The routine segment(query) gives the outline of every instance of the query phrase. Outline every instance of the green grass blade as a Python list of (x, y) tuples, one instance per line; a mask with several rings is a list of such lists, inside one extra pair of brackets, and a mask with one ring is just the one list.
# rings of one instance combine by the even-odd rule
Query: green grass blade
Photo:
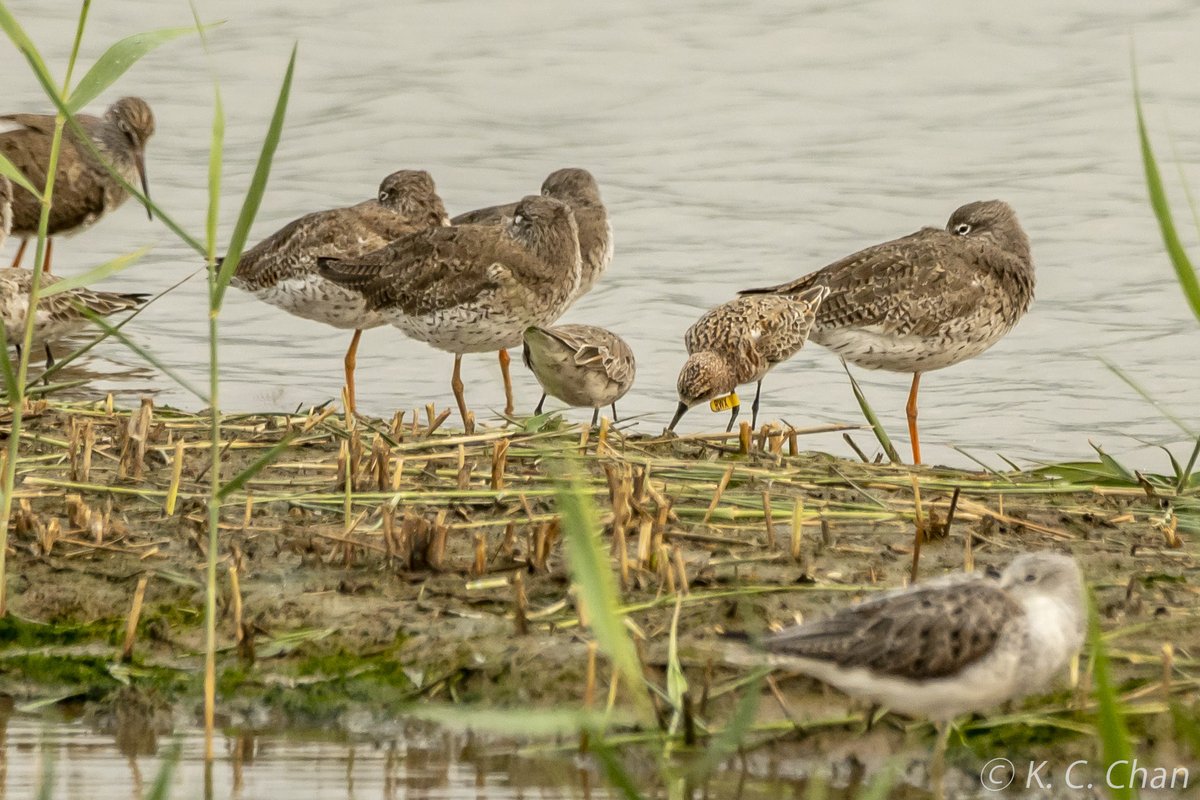
[(5, 398), (16, 397), (17, 376), (8, 353), (8, 344), (5, 326), (0, 325), (0, 373), (3, 373)]
[(1138, 133), (1145, 175), (1152, 208), (1158, 221), (1164, 244), (1186, 300), (1195, 316), (1200, 320), (1200, 281), (1177, 233), (1157, 162), (1153, 153), (1144, 118), (1140, 92), (1135, 69), (1133, 74), (1134, 84), (1134, 96)]
[(211, 313), (219, 313), (225, 291), (232, 276), (245, 246), (250, 228), (261, 204), (269, 175), (272, 161), (280, 139), (294, 72), (297, 50), (294, 46), (259, 159), (239, 217), (235, 226), (225, 258), (215, 284)]
[(1130, 774), (1133, 751), (1130, 738), (1118, 701), (1117, 692), (1112, 680), (1107, 653), (1103, 644), (1101, 630), (1094, 597), (1089, 603), (1089, 636), (1092, 642), (1093, 682), (1098, 711), (1097, 728), (1099, 732), (1102, 763), (1111, 765), (1107, 774), (1111, 798), (1125, 798), (1129, 800), (1136, 797)]
[(223, 485), (217, 494), (218, 500), (223, 500), (243, 487), (245, 483), (274, 462), (278, 455), (293, 443), (299, 433), (290, 433), (270, 448), (261, 456)]
[(136, 263), (151, 250), (152, 246), (148, 245), (132, 253), (120, 256), (83, 273), (68, 277), (40, 289), (39, 296), (43, 298), (64, 292), (89, 286), (111, 275), (121, 272)]
[(865, 418), (871, 426), (877, 439), (892, 464), (900, 464), (901, 460), (884, 428), (867, 400), (858, 383), (850, 371), (847, 364), (843, 360), (843, 366), (850, 380), (854, 395)]
[(1101, 462), (1107, 469), (1111, 475), (1132, 485), (1140, 485), (1140, 483), (1135, 475), (1117, 460), (1108, 454), (1098, 445), (1093, 442), (1089, 441), (1089, 445), (1097, 452)]
[(156, 775), (150, 791), (146, 796), (146, 800), (167, 800), (170, 788), (170, 783), (182, 755), (182, 744), (176, 740), (164, 755), (159, 769)]
[(31, 194), (40, 202), (42, 198), (41, 194), (16, 166), (11, 163), (3, 153), (0, 153), (0, 174), (6, 175), (13, 184), (20, 186)]
[(671, 622), (668, 644), (668, 656), (666, 682), (667, 696), (674, 709), (670, 726), (669, 733), (674, 734), (678, 731), (678, 727), (683, 719), (683, 713), (688, 684), (682, 668), (678, 652), (678, 623), (682, 608), (682, 595), (677, 595), (675, 609)]
[(761, 695), (763, 680), (770, 670), (763, 670), (755, 675), (750, 683), (743, 688), (742, 695), (732, 717), (726, 725), (709, 743), (702, 757), (693, 763), (689, 769), (689, 774), (696, 783), (700, 782), (741, 747), (744, 738), (754, 724)]
[(1197, 432), (1188, 426), (1184, 421), (1161, 404), (1139, 383), (1118, 366), (1102, 356), (1097, 357), (1105, 366), (1138, 394), (1160, 414), (1171, 422), (1189, 437), (1196, 436)]
[(189, 26), (162, 29), (134, 34), (115, 43), (95, 62), (71, 93), (67, 106), (72, 113), (77, 113), (109, 87), (135, 63), (162, 44), (184, 35), (195, 32), (195, 28)]
[(644, 796), (639, 792), (631, 775), (620, 761), (616, 750), (600, 740), (592, 744), (592, 751), (598, 759), (608, 785), (624, 800), (645, 800)]
[(1195, 476), (1193, 471), (1200, 455), (1200, 437), (1198, 437), (1194, 448), (1189, 459), (1187, 466), (1181, 470), (1179, 479), (1176, 488), (1177, 493), (1182, 493), (1189, 487)]
[(621, 612), (618, 588), (606, 554), (599, 540), (599, 528), (594, 507), (574, 469), (561, 462), (558, 466), (556, 494), (570, 570), (597, 643), (620, 674), (644, 722), (651, 725), (656, 717), (645, 685), (639, 658)]

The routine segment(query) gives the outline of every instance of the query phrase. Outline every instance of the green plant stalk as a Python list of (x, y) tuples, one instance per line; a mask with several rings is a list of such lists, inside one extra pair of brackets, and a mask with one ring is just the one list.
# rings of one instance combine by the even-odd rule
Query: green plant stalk
[[(12, 423), (4, 467), (2, 504), (0, 502), (0, 617), (7, 616), (7, 560), (8, 528), (11, 515), (24, 406), (26, 397), (25, 388), (32, 347), (33, 333), (42, 274), (42, 267), (48, 236), (48, 226), (58, 161), (66, 119), (61, 111), (56, 117), (39, 220), (38, 233), (21, 353), (17, 367), (15, 385), (9, 387), (9, 398), (12, 410)], [(83, 1), (62, 92), (67, 92), (78, 54), (91, 0)], [(26, 54), (32, 63), (42, 60), (35, 52)]]

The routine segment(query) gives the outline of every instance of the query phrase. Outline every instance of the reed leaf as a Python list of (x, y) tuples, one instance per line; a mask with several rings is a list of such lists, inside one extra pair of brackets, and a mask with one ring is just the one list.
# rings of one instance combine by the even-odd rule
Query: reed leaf
[(53, 86), (54, 84), (44, 61), (32, 41), (8, 9), (6, 4), (0, 1), (0, 26), (16, 47), (29, 62), (38, 77)]
[(32, 194), (40, 203), (42, 199), (42, 195), (24, 175), (20, 170), (7, 159), (7, 157), (0, 153), (0, 173), (9, 178), (12, 183), (19, 186)]
[(628, 771), (620, 761), (617, 750), (602, 740), (593, 743), (591, 748), (599, 761), (606, 780), (610, 787), (617, 792), (618, 796), (624, 800), (646, 800), (637, 788), (634, 780)]
[(71, 93), (66, 106), (73, 113), (77, 113), (114, 83), (135, 63), (150, 52), (167, 42), (195, 31), (193, 26), (160, 29), (136, 34), (125, 38), (112, 45), (91, 67)]
[(218, 500), (224, 500), (231, 494), (241, 489), (252, 478), (274, 462), (280, 453), (292, 445), (299, 433), (294, 431), (284, 437), (248, 466), (223, 485), (217, 493)]
[(1092, 661), (1094, 693), (1097, 704), (1097, 725), (1099, 732), (1102, 763), (1110, 765), (1106, 778), (1111, 774), (1111, 779), (1107, 781), (1112, 798), (1136, 798), (1130, 775), (1133, 752), (1130, 738), (1119, 703), (1117, 690), (1112, 680), (1108, 656), (1102, 640), (1101, 629), (1094, 598), (1089, 599), (1089, 636), (1092, 642)]
[(900, 464), (901, 460), (890, 439), (858, 383), (843, 359), (843, 366), (850, 380), (854, 395), (866, 420), (870, 425), (878, 441), (892, 464)]
[(633, 641), (624, 623), (619, 593), (606, 553), (599, 540), (599, 532), (595, 509), (575, 468), (559, 461), (556, 469), (558, 484), (556, 493), (565, 540), (567, 556), (572, 576), (589, 619), (591, 630), (602, 650), (622, 677), (644, 722), (652, 723), (655, 717), (649, 694), (644, 689), (645, 684), (639, 659)]
[(1136, 67), (1133, 71), (1134, 95), (1138, 134), (1143, 164), (1151, 205), (1159, 226), (1165, 247), (1186, 301), (1196, 317), (1200, 321), (1200, 279), (1184, 248), (1175, 226), (1157, 162), (1153, 152), (1145, 122)]
[(45, 286), (39, 290), (38, 295), (42, 298), (89, 286), (105, 278), (131, 267), (152, 250), (152, 245), (147, 245), (129, 254), (120, 256), (80, 274), (71, 276)]
[(175, 381), (179, 386), (190, 393), (206, 405), (210, 403), (209, 398), (176, 370), (163, 362), (144, 348), (132, 341), (115, 326), (110, 325), (106, 320), (87, 309), (81, 309), (91, 322), (101, 328), (106, 334), (115, 338), (131, 351)]
[(146, 800), (167, 800), (170, 788), (171, 781), (182, 755), (182, 745), (177, 739), (163, 756), (162, 762), (156, 775), (150, 791), (146, 796)]
[(294, 46), (255, 171), (214, 286), (211, 313), (219, 312), (227, 286), (233, 275), (246, 243), (250, 228), (261, 204), (266, 187), (272, 163), (281, 135), (290, 93), (298, 47)]

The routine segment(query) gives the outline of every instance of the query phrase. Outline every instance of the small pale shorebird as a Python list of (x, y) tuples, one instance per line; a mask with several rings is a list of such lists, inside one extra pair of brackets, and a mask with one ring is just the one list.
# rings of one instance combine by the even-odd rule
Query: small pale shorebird
[(460, 373), (463, 354), (517, 347), (527, 327), (545, 325), (557, 318), (570, 303), (580, 281), (580, 260), (577, 227), (570, 206), (551, 198), (530, 195), (517, 204), (508, 226), (463, 225), (433, 228), (401, 238), (367, 256), (345, 259), (319, 258), (320, 276), (362, 295), (368, 310), (376, 312), (407, 335), (455, 355), (452, 387), (467, 433), (473, 432), (473, 419), (467, 408)]
[(318, 257), (351, 259), (366, 255), (403, 236), (429, 228), (448, 225), (448, 216), (428, 171), (402, 170), (385, 177), (380, 185), (377, 197), (352, 206), (310, 213), (292, 222), (243, 253), (230, 283), (291, 314), (355, 332), (344, 359), (345, 379), (350, 413), (355, 413), (355, 380), (356, 353), (363, 330), (386, 324), (383, 315), (369, 309), (362, 295), (321, 277), (316, 266)]
[[(609, 265), (613, 256), (613, 232), (596, 181), (589, 171), (581, 168), (563, 168), (551, 173), (544, 181), (541, 188), (542, 195), (562, 201), (571, 207), (578, 227), (582, 266), (580, 285), (573, 296), (572, 303), (590, 290)], [(471, 224), (502, 225), (513, 215), (517, 202), (467, 212), (453, 218), (452, 225)], [(506, 393), (506, 414), (513, 414), (513, 397), (507, 350), (499, 350), (499, 357)]]
[[(705, 313), (684, 335), (689, 356), (679, 374), (677, 385), (679, 404), (668, 430), (673, 430), (685, 413), (696, 404), (732, 395), (737, 386), (753, 382), (757, 384), (752, 410), (752, 427), (756, 426), (763, 377), (774, 367), (790, 358), (803, 347), (828, 290), (821, 285), (793, 295), (767, 295), (737, 298)], [(732, 396), (732, 411), (727, 430), (731, 430), (740, 410), (736, 396)]]
[(1029, 241), (1010, 205), (996, 200), (970, 203), (955, 210), (944, 229), (924, 228), (907, 236), (862, 250), (794, 281), (770, 287), (747, 290), (742, 295), (793, 294), (824, 285), (832, 291), (820, 309), (810, 338), (852, 363), (870, 369), (909, 373), (913, 376), (906, 410), (914, 463), (921, 464), (917, 416), (917, 394), (922, 373), (950, 366), (986, 351), (1013, 328), (1033, 300), (1035, 278)]
[(591, 425), (597, 425), (600, 407), (612, 405), (613, 420), (617, 421), (615, 402), (624, 396), (632, 386), (636, 372), (636, 362), (631, 348), (620, 336), (604, 328), (586, 325), (571, 324), (553, 327), (530, 327), (524, 333), (523, 362), (534, 374), (544, 392), (534, 412), (540, 415), (548, 394), (574, 407), (590, 407), (594, 409)]
[(948, 723), (961, 715), (984, 710), (1043, 690), (1079, 652), (1084, 642), (1087, 618), (1083, 579), (1077, 563), (1068, 556), (1044, 552), (1023, 554), (1013, 559), (997, 581), (978, 575), (960, 573), (888, 593), (838, 611), (831, 616), (783, 630), (762, 640), (756, 647), (763, 653), (748, 654), (742, 646), (729, 654), (732, 661), (757, 663), (765, 659), (771, 665), (812, 676), (850, 695), (864, 697), (902, 714), (933, 720), (941, 733), (934, 756), (934, 774), (941, 779)]
[[(128, 194), (118, 181), (97, 161), (68, 128), (63, 135), (57, 166), (48, 229), (49, 236), (74, 233), (87, 227), (124, 202)], [(144, 157), (146, 144), (155, 131), (155, 119), (148, 104), (139, 97), (124, 97), (112, 104), (101, 118), (80, 114), (75, 117), (99, 152), (129, 184), (139, 179), (144, 195), (149, 196)], [(0, 116), (0, 123), (13, 123), (17, 128), (0, 134), (0, 150), (39, 191), (45, 186), (56, 116), (18, 113)], [(12, 233), (22, 239), (12, 266), (19, 266), (29, 240), (37, 236), (41, 204), (23, 188), (15, 187)], [(43, 266), (44, 271), (50, 270), (52, 240), (47, 242)]]

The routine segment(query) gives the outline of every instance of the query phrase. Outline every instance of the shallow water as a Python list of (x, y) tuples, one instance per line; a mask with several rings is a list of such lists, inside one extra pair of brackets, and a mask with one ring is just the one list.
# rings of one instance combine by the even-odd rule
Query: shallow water
[[(944, 221), (956, 205), (997, 196), (1012, 202), (1033, 240), (1039, 295), (1028, 317), (990, 353), (923, 380), (921, 415), (927, 460), (967, 464), (956, 444), (999, 466), (996, 451), (1018, 460), (1092, 456), (1088, 438), (1151, 468), (1166, 469), (1165, 458), (1143, 442), (1180, 444), (1187, 437), (1105, 368), (1098, 356), (1118, 364), (1197, 428), (1195, 353), (1200, 332), (1181, 299), (1146, 201), (1134, 127), (1129, 61), (1132, 34), (1160, 157), (1170, 159), (1169, 130), (1190, 184), (1200, 187), (1200, 140), (1183, 134), (1200, 126), (1200, 56), (1194, 48), (1200, 11), (1187, 0), (1053, 4), (1016, 0), (985, 16), (970, 4), (856, 2), (648, 3), (360, 2), (331, 16), (323, 2), (200, 2), (203, 17), (228, 20), (211, 35), (228, 121), (222, 235), (232, 227), (293, 41), (301, 48), (288, 123), (253, 237), (257, 240), (301, 213), (369, 197), (384, 174), (404, 166), (430, 169), (452, 213), (534, 192), (547, 172), (563, 165), (586, 165), (599, 179), (617, 232), (617, 258), (602, 283), (564, 318), (613, 327), (639, 354), (639, 381), (618, 411), (644, 417), (637, 429), (656, 433), (670, 417), (684, 330), (701, 312), (742, 288), (802, 275), (858, 248)], [(292, 408), (338, 395), (347, 334), (294, 318), (232, 290), (222, 320), (222, 406), (230, 411)], [(146, 96), (159, 120), (148, 158), (152, 195), (191, 231), (202, 230), (212, 89), (201, 48), (186, 38), (168, 45), (132, 69), (104, 102), (126, 92)], [(112, 288), (158, 292), (195, 270), (197, 258), (129, 205), (91, 231), (56, 246), (56, 270), (69, 275), (152, 241), (156, 250), (139, 265), (107, 282)], [(450, 405), (450, 357), (381, 328), (365, 334), (359, 356), (359, 406), (377, 415), (434, 401)], [(766, 380), (763, 413), (800, 425), (860, 418), (838, 359), (815, 345)], [(127, 330), (197, 385), (205, 384), (205, 287), (200, 275), (151, 307)], [(98, 387), (190, 407), (200, 402), (118, 345), (106, 343), (86, 365)], [(94, 10), (85, 44), (85, 64), (114, 39), (145, 28), (190, 23), (187, 4), (129, 0)], [(75, 5), (26, 2), (10, 4), (53, 65), (62, 70), (74, 23)], [(901, 437), (907, 376), (857, 372), (888, 428)], [(482, 417), (503, 403), (494, 357), (472, 356), (465, 371), (469, 400)], [(46, 105), (14, 50), (4, 48), (5, 109), (42, 110)], [(518, 403), (530, 410), (539, 395), (531, 376), (516, 367)], [(702, 407), (685, 418), (684, 429), (724, 425)], [(808, 438), (810, 447), (846, 452), (838, 433)]]

